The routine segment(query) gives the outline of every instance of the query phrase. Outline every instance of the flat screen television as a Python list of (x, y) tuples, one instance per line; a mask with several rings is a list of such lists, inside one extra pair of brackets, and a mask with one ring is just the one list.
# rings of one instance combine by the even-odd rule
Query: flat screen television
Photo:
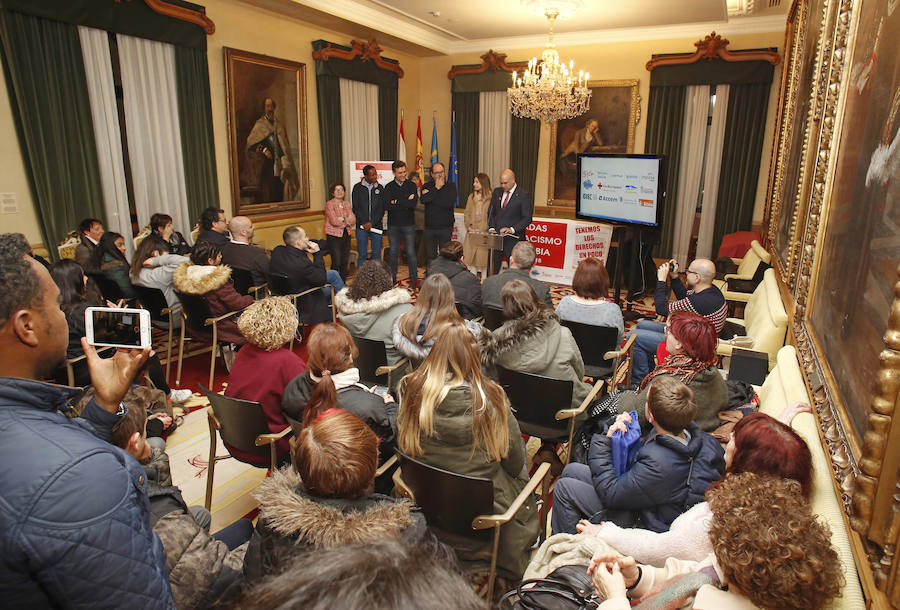
[(665, 196), (665, 155), (611, 154), (578, 154), (577, 159), (577, 178), (576, 217), (580, 219), (647, 227), (658, 227), (661, 222)]

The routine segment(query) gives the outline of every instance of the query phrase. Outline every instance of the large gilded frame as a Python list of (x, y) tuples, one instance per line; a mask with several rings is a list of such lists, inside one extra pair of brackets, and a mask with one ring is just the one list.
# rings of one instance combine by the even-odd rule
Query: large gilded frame
[[(900, 606), (900, 568), (894, 554), (900, 534), (900, 423), (893, 425), (900, 387), (900, 247), (894, 246), (896, 233), (884, 228), (895, 221), (898, 189), (896, 173), (887, 176), (883, 191), (867, 191), (869, 174), (852, 171), (865, 166), (877, 145), (886, 149), (900, 137), (900, 90), (897, 52), (893, 50), (900, 26), (896, 0), (826, 0), (822, 6), (814, 80), (805, 91), (799, 87), (797, 59), (802, 18), (819, 0), (794, 0), (786, 34), (786, 63), (779, 102), (779, 114), (766, 209), (767, 244), (782, 282), (782, 293), (792, 315), (791, 341), (797, 345), (806, 384), (813, 399), (822, 440), (829, 453), (835, 484), (855, 535), (851, 537), (862, 583), (872, 607)], [(835, 324), (833, 320), (851, 319), (840, 306), (850, 298), (862, 300), (867, 308), (854, 324)], [(784, 198), (789, 165), (799, 159), (801, 164), (792, 202)], [(882, 88), (862, 105), (857, 99), (866, 87), (860, 75), (868, 74)], [(869, 119), (885, 123), (880, 142), (871, 142), (873, 129), (859, 129)], [(802, 150), (793, 149), (788, 133), (802, 125), (804, 132)], [(867, 392), (847, 392), (848, 379), (867, 381)], [(848, 220), (850, 214), (866, 215), (864, 231)], [(798, 102), (808, 95), (805, 121), (796, 115)], [(873, 12), (888, 19), (886, 28), (875, 30)], [(874, 62), (877, 40), (883, 37), (876, 68)], [(839, 294), (842, 282), (842, 277), (850, 296)], [(860, 334), (861, 325), (868, 325), (868, 334)], [(843, 350), (852, 351), (849, 362)], [(867, 254), (878, 250), (880, 258)], [(848, 246), (864, 253), (848, 251)]]

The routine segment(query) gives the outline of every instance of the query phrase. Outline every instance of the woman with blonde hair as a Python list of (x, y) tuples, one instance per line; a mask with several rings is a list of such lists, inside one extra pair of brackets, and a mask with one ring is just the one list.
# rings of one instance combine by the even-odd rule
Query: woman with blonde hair
[[(525, 452), (518, 425), (501, 387), (483, 375), (474, 337), (462, 324), (448, 324), (438, 336), (428, 356), (418, 369), (401, 380), (400, 389), (403, 406), (398, 419), (398, 446), (406, 454), (431, 465), (460, 474), (490, 478), (494, 487), (494, 511), (502, 514), (527, 484)], [(528, 561), (528, 550), (537, 537), (539, 527), (537, 509), (532, 495), (521, 512), (501, 530), (498, 569), (506, 577), (519, 579)], [(462, 561), (479, 563), (489, 559), (491, 544), (438, 531), (438, 537), (453, 547)]]
[(418, 363), (427, 357), (437, 336), (447, 325), (454, 324), (464, 325), (476, 338), (482, 331), (481, 325), (471, 320), (464, 320), (457, 311), (453, 286), (445, 275), (438, 273), (427, 277), (422, 284), (414, 308), (396, 319), (393, 326), (392, 335), (394, 345), (398, 352)]
[[(484, 173), (479, 173), (474, 177), (473, 186), (473, 191), (469, 196), (465, 207), (464, 220), (467, 232), (488, 230), (488, 211), (490, 204), (492, 192), (489, 176)], [(476, 246), (474, 236), (470, 237), (467, 235), (464, 247), (464, 258), (474, 269), (486, 269), (488, 258), (488, 252), (486, 248)]]
[[(248, 342), (238, 351), (233, 362), (225, 395), (230, 397), (259, 402), (265, 414), (270, 432), (275, 433), (282, 431), (289, 425), (282, 411), (282, 397), (285, 386), (306, 369), (302, 359), (288, 348), (288, 344), (295, 335), (298, 327), (297, 311), (288, 297), (270, 297), (251, 304), (239, 317), (237, 323), (238, 329)], [(277, 442), (279, 461), (287, 461), (290, 457), (289, 437), (285, 436)]]

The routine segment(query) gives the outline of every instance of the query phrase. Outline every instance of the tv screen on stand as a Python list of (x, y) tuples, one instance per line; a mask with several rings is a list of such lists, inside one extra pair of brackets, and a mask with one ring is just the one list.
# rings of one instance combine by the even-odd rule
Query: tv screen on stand
[(660, 227), (665, 199), (665, 155), (610, 154), (579, 154), (577, 158), (578, 183), (576, 201), (576, 215), (578, 219), (651, 228)]

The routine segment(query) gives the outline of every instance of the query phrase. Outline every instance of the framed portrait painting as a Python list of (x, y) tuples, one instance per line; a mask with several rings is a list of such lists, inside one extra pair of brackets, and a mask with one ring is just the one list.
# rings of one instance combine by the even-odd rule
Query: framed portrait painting
[(310, 206), (309, 185), (306, 98), (306, 68), (305, 64), (225, 47), (226, 94), (233, 214), (258, 216), (304, 209)]
[(575, 207), (577, 172), (576, 162), (578, 153), (631, 153), (634, 149), (635, 129), (640, 113), (640, 101), (637, 78), (622, 80), (590, 81), (591, 99), (587, 112), (575, 118), (557, 121), (551, 125), (548, 205)]

